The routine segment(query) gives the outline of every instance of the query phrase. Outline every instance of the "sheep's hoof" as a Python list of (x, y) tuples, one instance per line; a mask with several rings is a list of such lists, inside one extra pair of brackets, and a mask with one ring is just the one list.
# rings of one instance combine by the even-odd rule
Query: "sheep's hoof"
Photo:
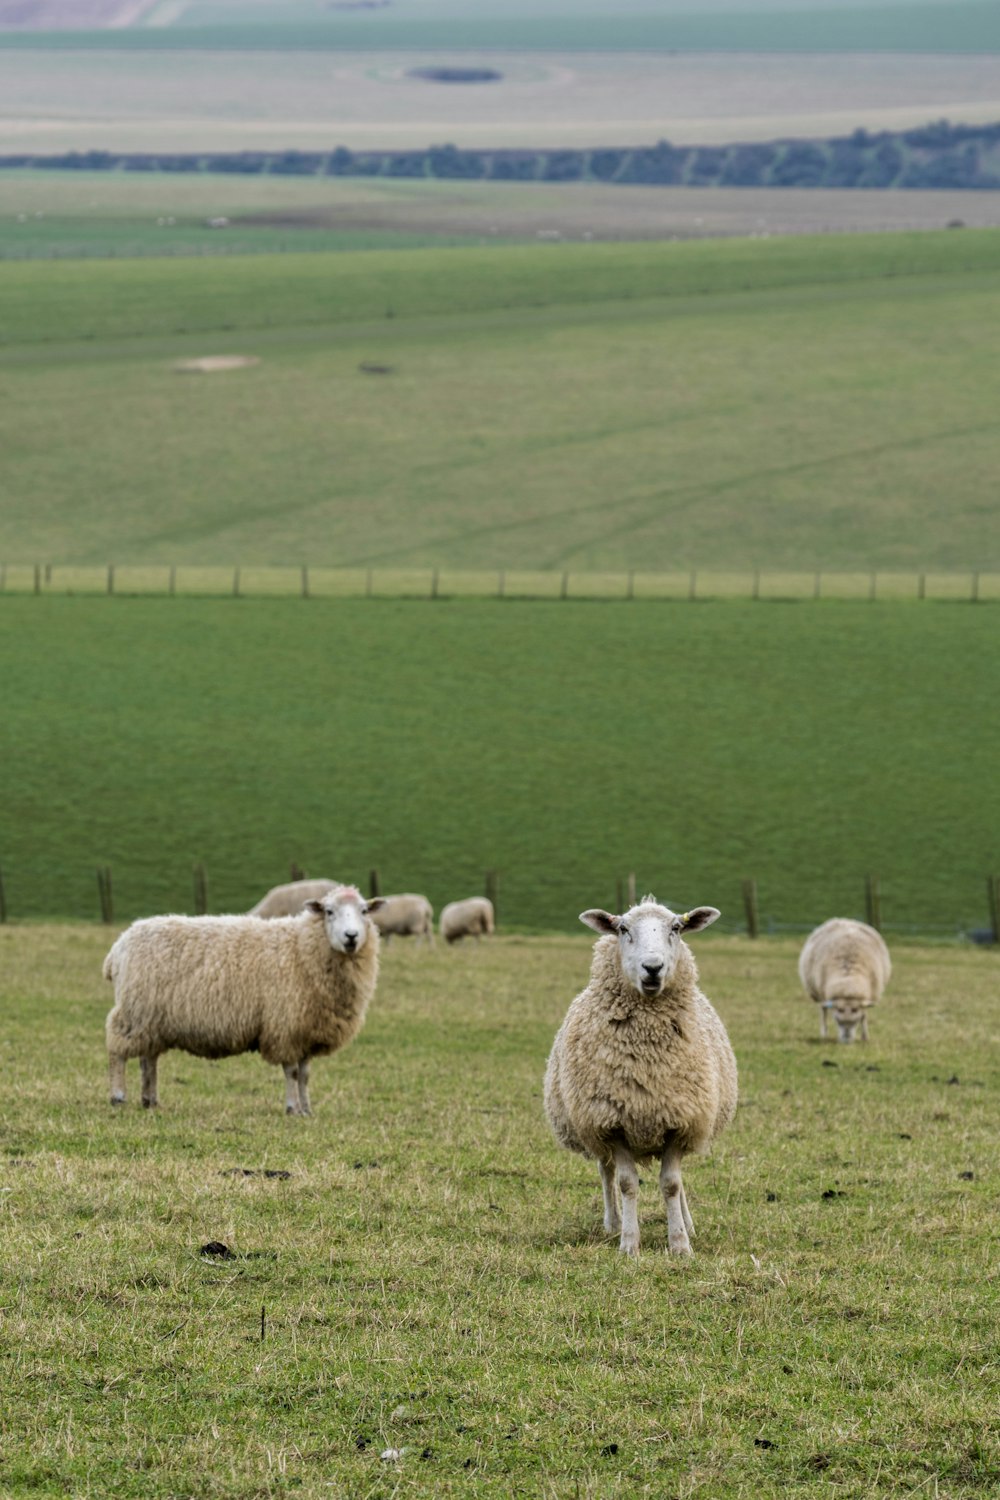
[(687, 1238), (677, 1238), (669, 1242), (669, 1254), (682, 1257), (689, 1257), (692, 1253), (690, 1244)]
[(620, 1245), (620, 1252), (627, 1257), (638, 1259), (639, 1255), (639, 1241), (627, 1242), (623, 1240)]
[(154, 1099), (142, 1098), (142, 1107), (145, 1109), (151, 1109), (158, 1108), (158, 1100)]
[(125, 1096), (123, 1095), (112, 1095), (110, 1098), (110, 1104), (113, 1106), (123, 1106), (126, 1102)]

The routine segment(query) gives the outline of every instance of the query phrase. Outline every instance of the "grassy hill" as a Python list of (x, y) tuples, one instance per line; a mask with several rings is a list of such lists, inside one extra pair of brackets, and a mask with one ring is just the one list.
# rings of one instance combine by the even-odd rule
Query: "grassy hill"
[[(56, 926), (0, 930), (5, 1069), (0, 1073), (5, 1239), (11, 1259), (0, 1483), (7, 1495), (167, 1497), (492, 1496), (773, 1495), (913, 1495), (934, 1487), (951, 1500), (977, 1500), (998, 1486), (995, 1255), (997, 1069), (995, 957), (986, 953), (902, 946), (867, 1048), (822, 1048), (795, 974), (796, 942), (694, 939), (705, 987), (727, 1022), (741, 1070), (741, 1110), (708, 1161), (688, 1159), (684, 1180), (699, 1233), (692, 1262), (669, 1262), (655, 1170), (641, 1173), (642, 1259), (627, 1264), (601, 1230), (597, 1170), (554, 1145), (538, 1099), (547, 1050), (570, 997), (587, 972), (589, 937), (499, 941), (470, 953), (389, 949), (365, 1029), (351, 1049), (312, 1068), (313, 1121), (283, 1117), (279, 1072), (252, 1056), (213, 1063), (172, 1052), (161, 1067), (162, 1110), (124, 1109), (108, 1109), (102, 1032), (111, 990), (99, 975), (107, 934)], [(223, 1242), (231, 1260), (198, 1254), (208, 1242)]]
[[(1000, 313), (1000, 234), (968, 232), (654, 245), (553, 245), (201, 260), (6, 264), (0, 272), (3, 303), (0, 387), (6, 492), (0, 535), (1, 561), (449, 566), (495, 568), (997, 568), (1000, 532), (987, 476), (998, 466), (992, 330)], [(207, 377), (178, 374), (179, 360), (234, 351), (260, 359), (255, 367)]]
[(500, 869), (500, 922), (533, 930), (572, 929), (585, 905), (615, 905), (618, 881), (630, 872), (668, 902), (718, 904), (729, 928), (742, 925), (741, 878), (757, 877), (764, 921), (805, 926), (834, 913), (863, 915), (865, 874), (880, 876), (886, 923), (944, 934), (988, 924), (984, 877), (1000, 868), (1000, 799), (993, 767), (1000, 715), (992, 685), (997, 607), (938, 603), (587, 602), (20, 598), (0, 595), (0, 671), (6, 704), (0, 724), (0, 858), (11, 915), (97, 915), (96, 866), (111, 864), (118, 917), (192, 906), (192, 863), (205, 861), (213, 910), (245, 909), (296, 861), (309, 872), (365, 882), (375, 866), (386, 889), (425, 889), (435, 905), (482, 888), (484, 870)]

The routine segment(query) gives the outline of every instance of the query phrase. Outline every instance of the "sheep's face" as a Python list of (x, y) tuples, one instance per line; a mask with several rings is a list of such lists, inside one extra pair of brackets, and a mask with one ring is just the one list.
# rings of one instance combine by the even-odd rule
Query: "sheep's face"
[(674, 972), (683, 936), (711, 924), (721, 915), (716, 908), (704, 906), (679, 915), (660, 905), (651, 896), (622, 915), (614, 915), (599, 909), (591, 909), (581, 914), (580, 920), (599, 933), (613, 933), (617, 936), (622, 969), (631, 984), (649, 999), (658, 996), (669, 982)]
[(852, 1043), (856, 1040), (859, 1027), (863, 1027), (867, 1007), (863, 1003), (853, 1000), (834, 1000), (831, 1005), (838, 1032), (838, 1043)]
[(328, 940), (332, 949), (346, 955), (358, 953), (364, 946), (373, 927), (367, 917), (384, 903), (380, 897), (366, 901), (354, 887), (339, 887), (326, 894), (321, 900), (308, 902), (305, 909), (322, 916)]

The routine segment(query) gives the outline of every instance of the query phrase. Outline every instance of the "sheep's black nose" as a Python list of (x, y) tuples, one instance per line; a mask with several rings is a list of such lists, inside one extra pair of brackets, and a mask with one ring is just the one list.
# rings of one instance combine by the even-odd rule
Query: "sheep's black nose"
[(662, 961), (657, 963), (643, 963), (643, 969), (650, 979), (654, 980), (658, 978), (662, 971), (663, 967)]
[(351, 952), (356, 947), (357, 939), (354, 934), (347, 934), (344, 939), (346, 948)]

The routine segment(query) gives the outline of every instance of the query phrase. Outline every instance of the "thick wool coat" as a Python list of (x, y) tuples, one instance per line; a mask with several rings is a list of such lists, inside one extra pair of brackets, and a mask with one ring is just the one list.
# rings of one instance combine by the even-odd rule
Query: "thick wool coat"
[(811, 999), (818, 1003), (847, 1001), (871, 1006), (880, 998), (891, 973), (891, 963), (888, 949), (880, 934), (869, 925), (853, 919), (832, 918), (813, 931), (805, 943), (799, 961), (800, 978)]
[(360, 1030), (378, 978), (379, 936), (371, 921), (366, 940), (357, 953), (343, 954), (330, 948), (322, 915), (310, 912), (266, 922), (251, 916), (160, 916), (135, 922), (116, 942), (105, 959), (104, 975), (115, 984), (115, 1003), (106, 1021), (108, 1052), (117, 1057), (156, 1056), (174, 1047), (210, 1059), (256, 1050), (270, 1064), (289, 1065), (345, 1047)]
[(589, 985), (573, 1001), (552, 1047), (545, 1079), (545, 1108), (557, 1139), (566, 1147), (609, 1163), (614, 1141), (623, 1142), (637, 1159), (659, 1156), (671, 1140), (683, 1152), (703, 1152), (734, 1116), (737, 1102), (737, 1066), (723, 1023), (699, 988), (696, 964), (689, 948), (682, 941), (673, 975), (660, 995), (650, 998), (638, 992), (621, 969), (618, 939), (610, 934), (596, 942)]

